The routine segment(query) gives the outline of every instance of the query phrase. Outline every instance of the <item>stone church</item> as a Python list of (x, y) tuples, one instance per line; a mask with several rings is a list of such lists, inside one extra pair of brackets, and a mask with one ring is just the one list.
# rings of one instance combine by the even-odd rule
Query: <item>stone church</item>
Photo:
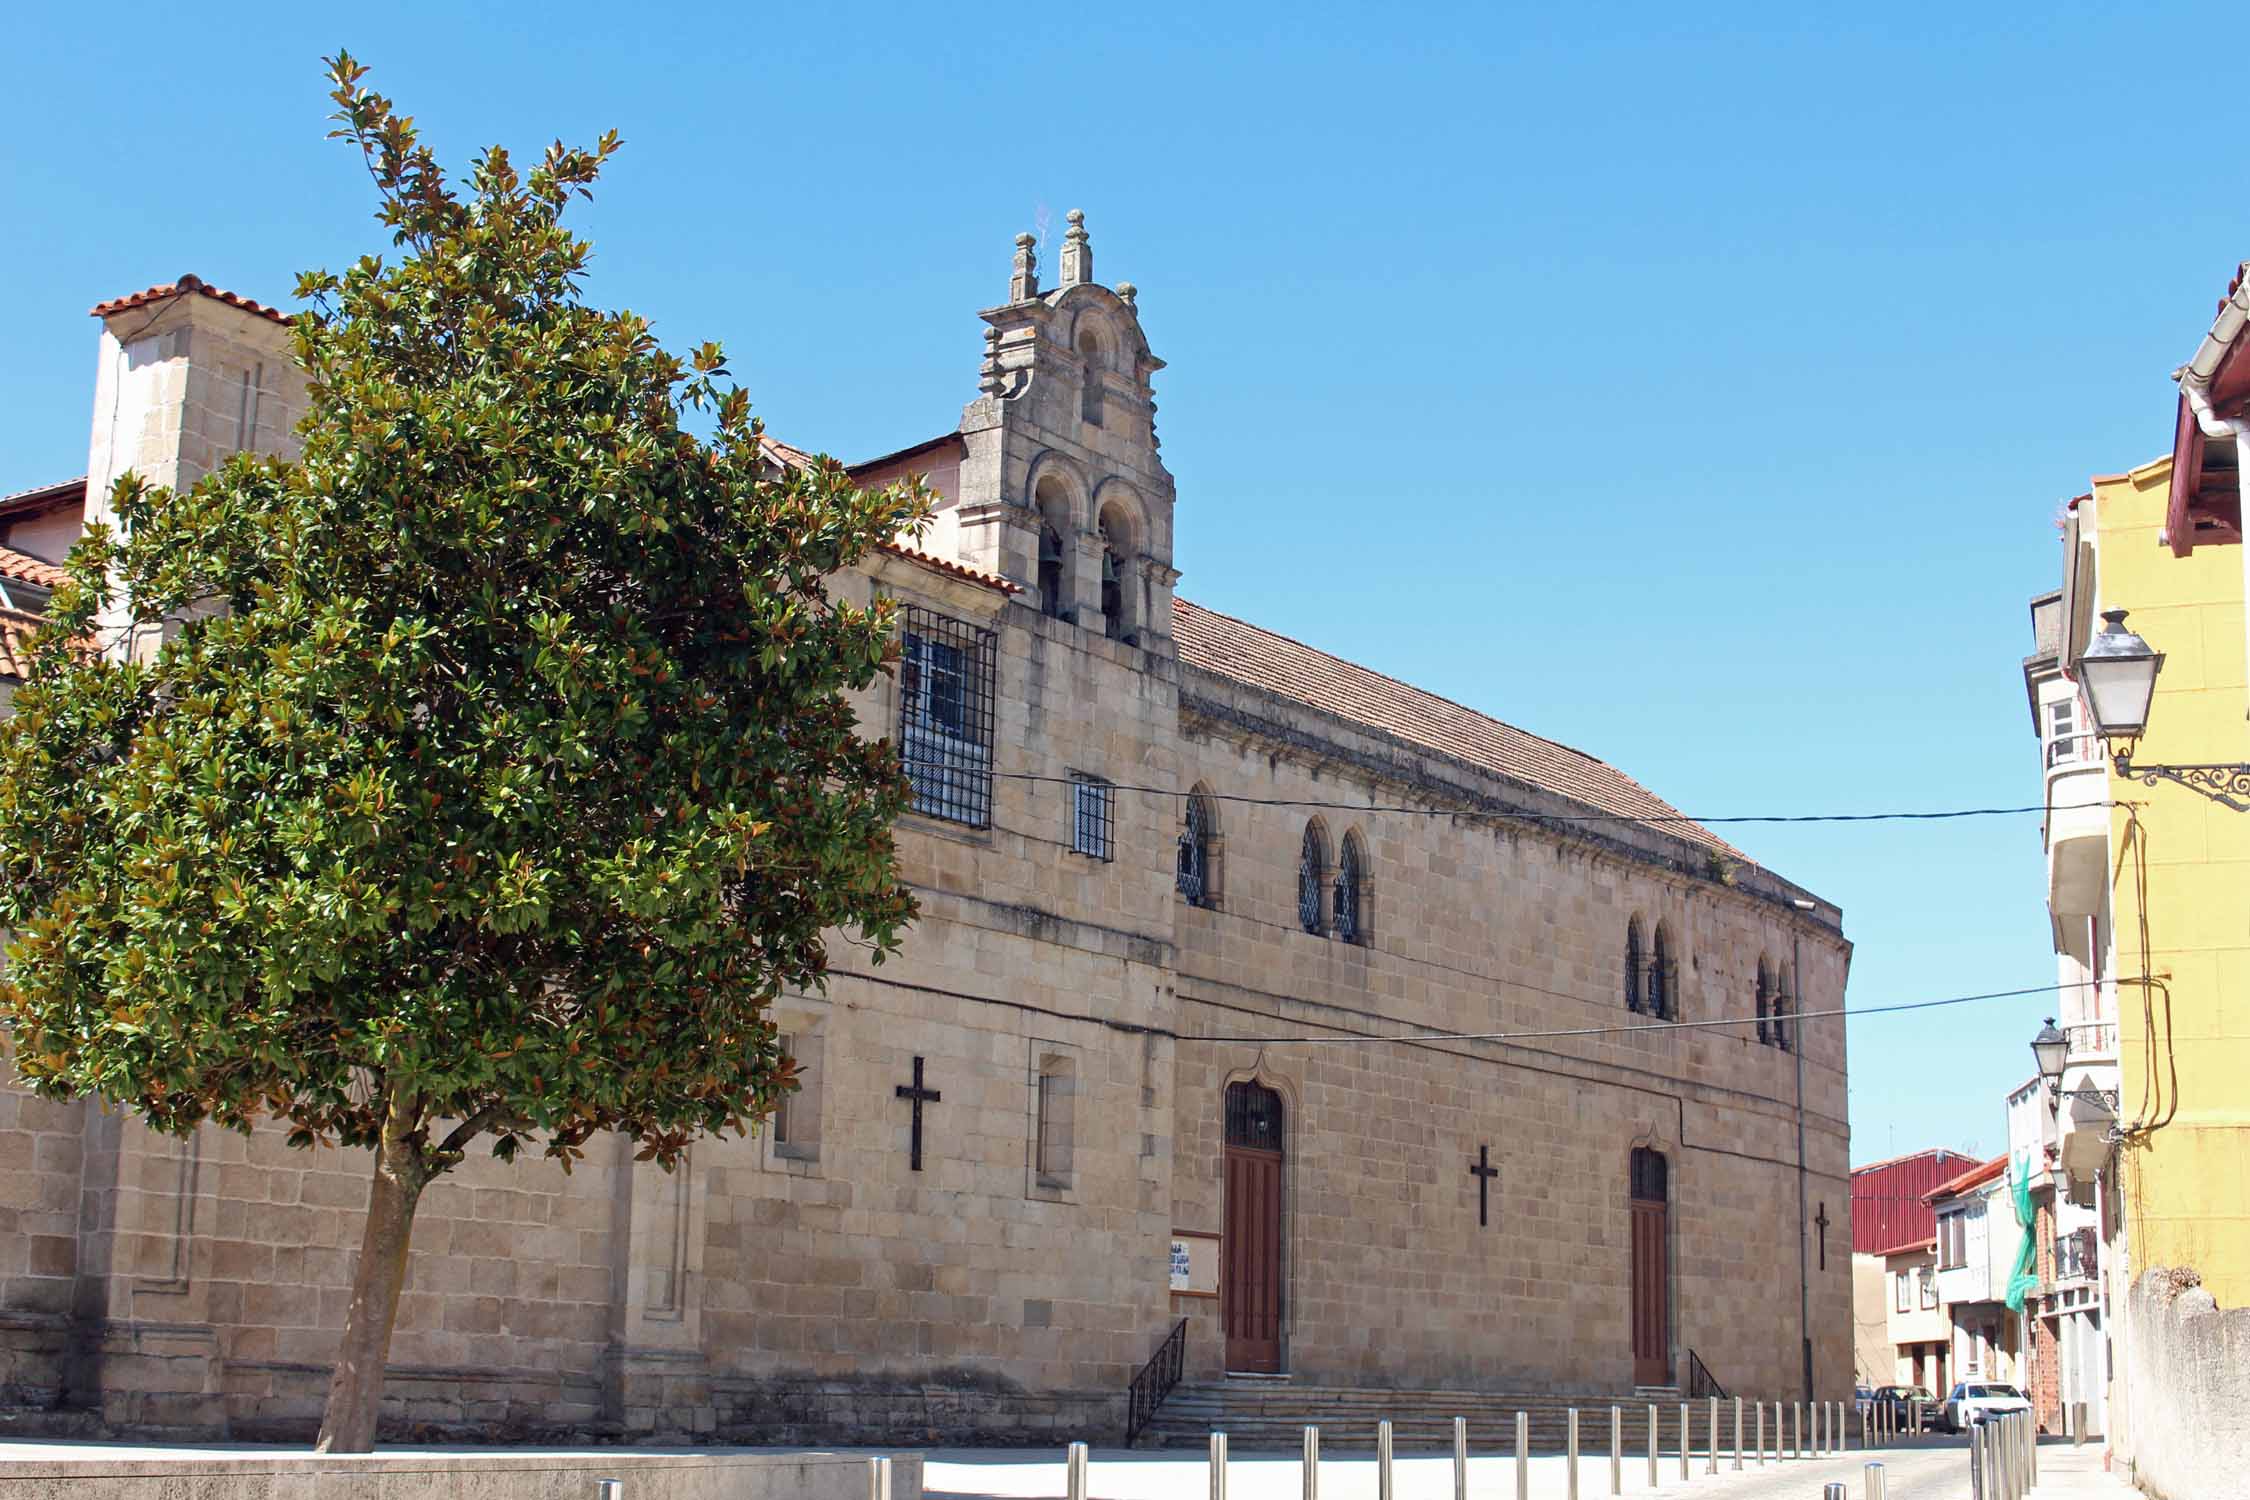
[[(1846, 1395), (1852, 1375), (1844, 1029), (1837, 1019), (1850, 955), (1840, 915), (1595, 758), (1176, 595), (1175, 481), (1159, 454), (1150, 350), (1131, 283), (1100, 284), (1082, 217), (1073, 212), (1050, 287), (1028, 234), (985, 324), (976, 393), (953, 430), (854, 468), (870, 484), (919, 472), (942, 498), (935, 524), (834, 585), (903, 603), (903, 663), (858, 705), (868, 731), (898, 743), (916, 790), (898, 842), (923, 912), (898, 960), (872, 970), (844, 946), (830, 987), (782, 1007), (805, 1086), (759, 1136), (699, 1143), (677, 1173), (600, 1150), (574, 1172), (474, 1158), (424, 1197), (388, 1378), (387, 1435), (1057, 1440), (1122, 1432), (1129, 1384), (1172, 1339), (1187, 1381), (1605, 1395), (1702, 1383), (1763, 1399)], [(301, 1439), (317, 1425), (369, 1174), (353, 1152), (290, 1150), (279, 1130), (167, 1139), (94, 1104), (53, 1105), (0, 1082), (0, 1426), (29, 1430)], [(289, 451), (304, 399), (281, 312), (189, 277), (95, 306), (101, 331), (87, 476), (0, 498), (0, 693), (70, 544), (124, 470), (184, 487), (237, 448)]]

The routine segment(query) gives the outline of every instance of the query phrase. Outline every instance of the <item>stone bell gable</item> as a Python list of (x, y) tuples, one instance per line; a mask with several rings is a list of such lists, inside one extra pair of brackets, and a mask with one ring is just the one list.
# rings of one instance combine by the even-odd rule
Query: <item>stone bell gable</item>
[(963, 412), (957, 489), (940, 521), (959, 560), (1023, 585), (1027, 602), (1046, 614), (1165, 655), (1172, 654), (1173, 521), (1176, 487), (1158, 452), (1152, 378), (1165, 363), (1151, 352), (1142, 329), (1133, 284), (1102, 285), (1094, 281), (1091, 246), (1081, 211), (1070, 211), (1056, 287), (1041, 290), (1034, 240), (1018, 235), (1007, 302), (979, 314), (987, 325), (978, 396)]

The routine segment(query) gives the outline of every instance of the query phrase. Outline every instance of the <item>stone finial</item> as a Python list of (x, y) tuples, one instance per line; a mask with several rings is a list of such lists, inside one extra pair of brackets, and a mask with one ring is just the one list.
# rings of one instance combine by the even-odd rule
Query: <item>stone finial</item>
[(980, 369), (979, 390), (988, 395), (999, 395), (1004, 385), (1002, 365), (1000, 356), (1001, 332), (998, 328), (988, 327), (984, 334), (985, 351)]
[(1072, 208), (1066, 215), (1068, 226), (1061, 255), (1060, 285), (1066, 288), (1090, 282), (1094, 278), (1090, 242), (1084, 223), (1085, 216), (1082, 210)]
[(1039, 293), (1036, 240), (1030, 232), (1016, 235), (1010, 290), (1010, 303), (1018, 303), (1034, 299)]
[(1119, 299), (1129, 307), (1136, 307), (1137, 289), (1134, 283), (1127, 281), (1122, 281), (1116, 284), (1114, 290)]

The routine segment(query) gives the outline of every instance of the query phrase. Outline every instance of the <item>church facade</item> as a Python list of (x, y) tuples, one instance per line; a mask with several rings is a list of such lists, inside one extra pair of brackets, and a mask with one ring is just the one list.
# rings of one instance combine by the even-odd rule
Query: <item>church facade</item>
[[(1117, 1435), (1133, 1375), (1179, 1329), (1190, 1380), (1249, 1373), (1309, 1384), (1607, 1394), (1686, 1384), (1691, 1364), (1745, 1397), (1839, 1396), (1852, 1380), (1845, 1044), (1840, 1007), (1850, 952), (1840, 915), (1598, 760), (1175, 595), (1174, 484), (1157, 447), (1151, 354), (1130, 283), (1099, 284), (1082, 220), (1073, 213), (1052, 288), (1021, 236), (1005, 301), (987, 311), (978, 392), (953, 432), (853, 468), (868, 483), (919, 472), (941, 497), (935, 524), (835, 584), (903, 603), (901, 668), (858, 704), (868, 732), (895, 738), (916, 788), (898, 843), (922, 910), (899, 958), (874, 969), (843, 946), (826, 993), (786, 1000), (780, 1018), (805, 1084), (761, 1135), (699, 1143), (676, 1173), (599, 1150), (575, 1170), (474, 1159), (427, 1190), (392, 1352), (385, 1431), (494, 1437), (583, 1434), (909, 1442)], [(279, 1130), (170, 1140), (92, 1104), (54, 1105), (0, 1082), (0, 1410), (18, 1425), (212, 1437), (304, 1437), (316, 1424), (342, 1317), (368, 1169), (353, 1152), (289, 1150)], [(5, 642), (37, 615), (49, 571), (123, 469), (184, 485), (239, 447), (286, 451), (301, 404), (281, 314), (189, 279), (105, 304), (88, 477), (0, 499)]]

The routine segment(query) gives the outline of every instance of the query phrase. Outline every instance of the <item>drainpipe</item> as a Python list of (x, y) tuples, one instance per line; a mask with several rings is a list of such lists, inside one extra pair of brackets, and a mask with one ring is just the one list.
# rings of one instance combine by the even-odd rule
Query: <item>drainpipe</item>
[[(1800, 1328), (1803, 1399), (1809, 1403), (1813, 1398), (1813, 1361), (1809, 1325), (1809, 1260), (1807, 1238), (1807, 1175), (1804, 1102), (1804, 1057), (1805, 1035), (1802, 1024), (1807, 986), (1801, 959), (1801, 924), (1792, 924), (1792, 971), (1795, 1011), (1791, 1019), (1791, 1049), (1795, 1064), (1795, 1097), (1797, 1164), (1797, 1192), (1799, 1212)], [(1814, 910), (1814, 902), (1792, 897), (1791, 905), (1799, 912)]]
[[(2183, 377), (2180, 383), (2182, 392), (2206, 438), (2232, 437), (2236, 448), (2242, 559), (2246, 601), (2250, 599), (2250, 419), (2221, 417), (2210, 406), (2207, 389), (2193, 377)], [(2250, 612), (2245, 613), (2246, 651), (2250, 651)], [(2250, 703), (2246, 703), (2245, 717), (2250, 719)]]

